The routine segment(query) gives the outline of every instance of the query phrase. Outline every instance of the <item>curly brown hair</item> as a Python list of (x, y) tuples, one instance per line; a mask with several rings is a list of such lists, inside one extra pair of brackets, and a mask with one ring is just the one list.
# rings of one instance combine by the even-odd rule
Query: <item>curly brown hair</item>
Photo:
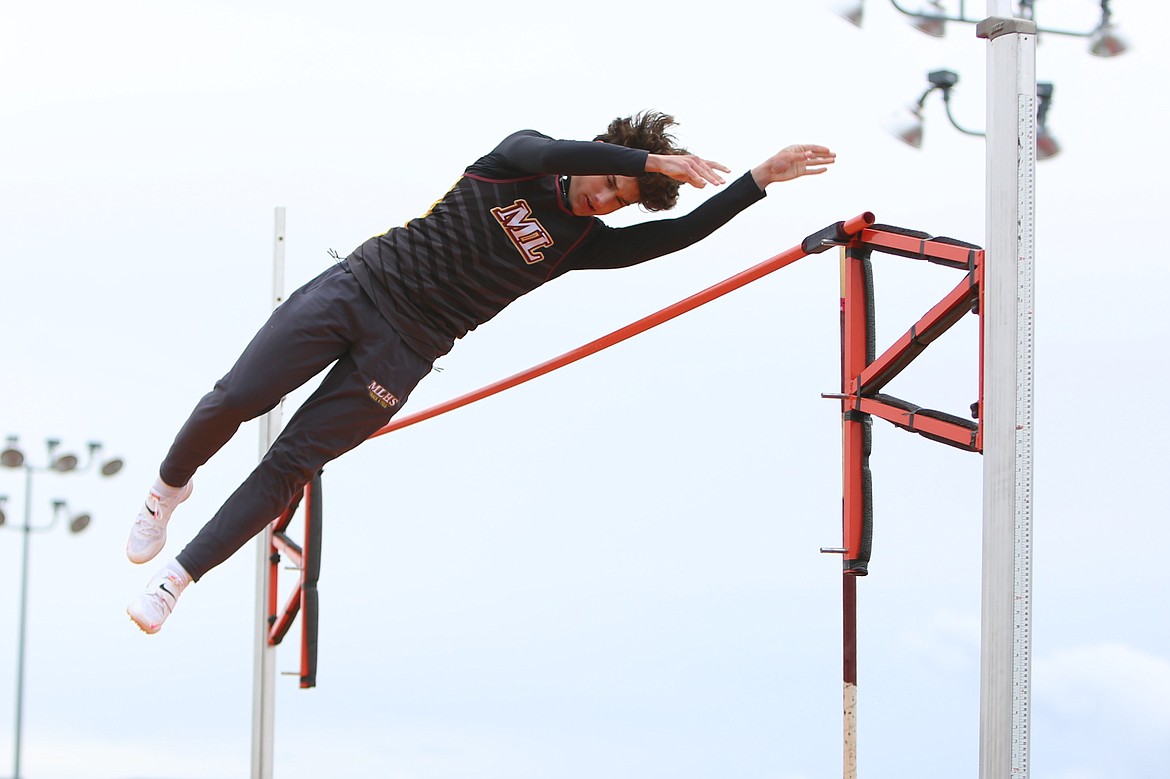
[[(678, 145), (675, 137), (666, 131), (677, 124), (673, 116), (655, 111), (645, 111), (630, 117), (619, 117), (611, 121), (605, 133), (597, 136), (594, 140), (648, 151), (652, 154), (689, 154), (688, 150)], [(647, 172), (638, 177), (640, 193), (639, 202), (648, 211), (670, 210), (677, 204), (680, 182), (660, 173)]]

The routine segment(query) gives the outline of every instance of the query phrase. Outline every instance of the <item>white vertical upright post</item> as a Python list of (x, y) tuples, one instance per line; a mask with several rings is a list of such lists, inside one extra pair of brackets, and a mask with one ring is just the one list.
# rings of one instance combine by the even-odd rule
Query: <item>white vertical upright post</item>
[[(256, 540), (256, 589), (253, 691), (252, 779), (273, 779), (275, 712), (275, 647), (268, 645), (269, 579), (269, 558), (271, 526)], [(284, 298), (285, 207), (276, 207), (275, 212), (275, 225), (271, 308), (275, 309)], [(259, 457), (263, 458), (280, 431), (282, 406), (279, 405), (260, 419)]]
[(987, 258), (984, 271), (984, 379), (983, 430), (984, 454), (979, 778), (984, 779), (1024, 779), (1028, 776), (1031, 639), (1031, 546), (1034, 197), (1036, 107), (1035, 62), (1036, 27), (1032, 21), (1013, 18), (1007, 2), (988, 2), (989, 17), (978, 28), (979, 37), (988, 38), (986, 198)]

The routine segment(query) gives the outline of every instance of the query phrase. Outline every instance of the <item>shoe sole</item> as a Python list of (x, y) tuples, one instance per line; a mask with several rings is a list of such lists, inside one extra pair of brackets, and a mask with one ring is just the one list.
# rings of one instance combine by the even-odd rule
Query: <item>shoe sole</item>
[(162, 626), (161, 624), (151, 627), (145, 626), (137, 620), (131, 612), (127, 608), (127, 614), (133, 623), (144, 633), (148, 635), (153, 635), (158, 633)]

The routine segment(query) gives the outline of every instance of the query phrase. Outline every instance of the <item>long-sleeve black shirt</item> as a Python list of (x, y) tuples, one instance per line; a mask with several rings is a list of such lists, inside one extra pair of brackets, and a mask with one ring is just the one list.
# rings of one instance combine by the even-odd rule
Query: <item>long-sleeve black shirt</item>
[(749, 173), (732, 182), (691, 212), (678, 218), (657, 220), (621, 228), (611, 228), (595, 217), (573, 215), (558, 183), (561, 175), (642, 175), (648, 152), (605, 143), (554, 140), (530, 129), (511, 134), (490, 153), (468, 167), (461, 179), (423, 216), (364, 242), (347, 259), (355, 278), (388, 320), (418, 354), (432, 360), (450, 351), (455, 340), (493, 317), (511, 302), (544, 283), (571, 270), (627, 267), (680, 250), (702, 239), (764, 195)]

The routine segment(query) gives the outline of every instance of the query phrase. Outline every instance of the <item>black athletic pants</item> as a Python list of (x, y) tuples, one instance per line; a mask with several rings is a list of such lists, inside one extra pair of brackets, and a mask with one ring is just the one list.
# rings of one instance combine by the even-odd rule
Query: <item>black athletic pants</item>
[(416, 384), (431, 370), (431, 363), (408, 348), (356, 282), (345, 263), (333, 266), (293, 294), (276, 309), (227, 374), (202, 398), (180, 431), (160, 468), (160, 478), (169, 485), (181, 486), (234, 435), (240, 425), (273, 409), (283, 398), (331, 364), (335, 363), (313, 395), (299, 408), (253, 472), (176, 558), (195, 581), (233, 554), (287, 508), (293, 498), (326, 463), (361, 443), (386, 423), (403, 404)]

